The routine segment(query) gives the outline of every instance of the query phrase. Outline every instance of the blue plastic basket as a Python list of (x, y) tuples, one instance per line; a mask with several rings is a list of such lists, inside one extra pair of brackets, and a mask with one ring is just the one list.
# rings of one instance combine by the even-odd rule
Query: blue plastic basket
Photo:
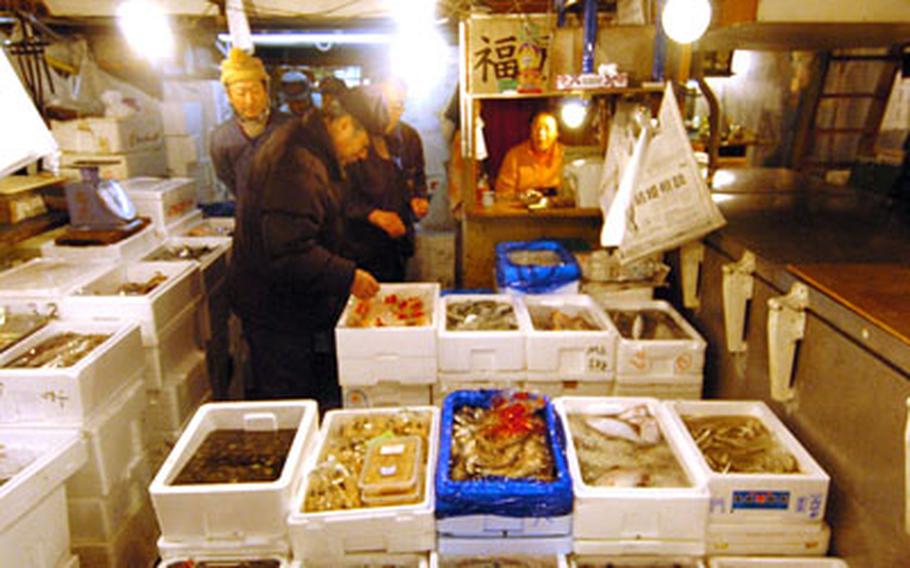
[(442, 412), (439, 456), (435, 481), (436, 491), (435, 515), (439, 519), (457, 516), (487, 514), (517, 518), (536, 517), (554, 517), (572, 514), (573, 498), (572, 485), (565, 453), (565, 435), (548, 397), (532, 394), (528, 396), (541, 398), (546, 402), (542, 410), (547, 427), (547, 435), (556, 470), (555, 481), (519, 480), (495, 477), (469, 481), (453, 481), (449, 475), (454, 414), (462, 406), (490, 407), (495, 396), (502, 393), (497, 390), (478, 390), (474, 391), (455, 391), (446, 397)]
[[(503, 290), (507, 288), (528, 294), (544, 294), (581, 279), (581, 269), (574, 256), (558, 242), (551, 240), (537, 240), (535, 241), (513, 241), (501, 242), (496, 245), (496, 275), (499, 288)], [(518, 251), (551, 251), (559, 256), (561, 263), (553, 266), (531, 265), (518, 265), (509, 260), (509, 254)]]

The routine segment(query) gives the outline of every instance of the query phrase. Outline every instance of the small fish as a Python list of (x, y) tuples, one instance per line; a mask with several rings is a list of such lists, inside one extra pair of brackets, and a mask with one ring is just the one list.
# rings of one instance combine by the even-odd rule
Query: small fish
[(640, 438), (639, 433), (628, 423), (619, 419), (604, 417), (586, 419), (588, 426), (607, 436), (624, 439), (636, 443), (640, 443)]

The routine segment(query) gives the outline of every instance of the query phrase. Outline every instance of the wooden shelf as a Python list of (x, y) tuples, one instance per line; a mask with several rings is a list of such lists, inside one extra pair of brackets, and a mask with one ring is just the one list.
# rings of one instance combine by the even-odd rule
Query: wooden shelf
[(649, 94), (661, 94), (665, 87), (661, 84), (644, 87), (604, 88), (596, 89), (582, 89), (550, 90), (538, 93), (501, 93), (469, 94), (470, 98), (479, 100), (526, 99), (559, 97), (602, 96), (615, 96)]
[(553, 218), (599, 218), (602, 214), (600, 208), (547, 208), (535, 210), (529, 210), (520, 204), (506, 203), (497, 203), (488, 208), (476, 207), (466, 213), (469, 219), (521, 218), (536, 218), (540, 219)]
[(64, 212), (52, 211), (45, 214), (11, 225), (0, 225), (0, 245), (12, 245), (37, 235), (44, 232), (66, 224), (68, 220), (68, 215)]

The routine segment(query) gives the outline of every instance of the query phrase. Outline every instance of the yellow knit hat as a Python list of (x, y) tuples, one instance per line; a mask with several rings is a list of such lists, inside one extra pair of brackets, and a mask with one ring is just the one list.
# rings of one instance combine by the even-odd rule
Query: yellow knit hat
[(240, 48), (233, 47), (227, 58), (222, 61), (221, 66), (221, 82), (226, 86), (233, 82), (249, 80), (257, 80), (268, 81), (268, 76), (261, 60), (248, 54)]

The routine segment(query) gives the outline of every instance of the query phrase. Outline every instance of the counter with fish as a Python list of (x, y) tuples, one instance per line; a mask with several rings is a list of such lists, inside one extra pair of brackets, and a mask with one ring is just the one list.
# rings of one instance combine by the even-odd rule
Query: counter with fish
[[(557, 538), (571, 535), (572, 484), (565, 456), (564, 433), (548, 398), (524, 392), (491, 390), (487, 391), (458, 391), (449, 395), (443, 403), (439, 458), (435, 483), (437, 496), (436, 507), (437, 527), (440, 537), (469, 538)], [(558, 549), (545, 551), (552, 554), (569, 552)]]
[(253, 543), (287, 539), (286, 519), (304, 460), (317, 435), (318, 414), (316, 402), (309, 400), (277, 401), (208, 403), (202, 406), (195, 414), (149, 486), (149, 490), (164, 543), (180, 543), (186, 546), (214, 540), (226, 540), (236, 543)]
[(592, 381), (611, 383), (615, 375), (615, 347), (618, 335), (616, 329), (600, 307), (587, 295), (542, 295), (522, 297), (532, 323), (526, 337), (527, 381)]
[(667, 302), (655, 300), (608, 304), (604, 306), (605, 312), (619, 332), (616, 353), (616, 387), (613, 394), (624, 396), (652, 396), (660, 398), (700, 398), (704, 364), (706, 343), (692, 326)]
[(513, 381), (524, 379), (526, 370), (525, 341), (526, 334), (531, 324), (523, 303), (513, 295), (452, 295), (441, 298), (437, 312), (438, 346), (438, 365), (440, 382), (499, 380)]
[(574, 550), (576, 554), (597, 555), (623, 554), (633, 551), (637, 554), (687, 555), (698, 556), (705, 551), (705, 531), (709, 501), (706, 475), (698, 468), (696, 452), (683, 442), (668, 412), (657, 399), (624, 397), (562, 397), (553, 402), (566, 430), (568, 462), (572, 476), (575, 499), (573, 524)]
[(392, 382), (404, 385), (424, 385), (427, 392), (436, 380), (437, 364), (437, 305), (439, 301), (439, 285), (435, 283), (410, 283), (406, 284), (382, 284), (378, 295), (369, 300), (350, 299), (335, 328), (339, 381), (342, 386), (373, 386), (380, 382)]
[(302, 474), (299, 493), (293, 502), (288, 520), (289, 535), (295, 558), (309, 566), (338, 566), (346, 556), (358, 553), (417, 553), (433, 550), (436, 545), (433, 477), (436, 465), (439, 413), (435, 407), (416, 407), (328, 411), (320, 433), (320, 442), (311, 455)]

